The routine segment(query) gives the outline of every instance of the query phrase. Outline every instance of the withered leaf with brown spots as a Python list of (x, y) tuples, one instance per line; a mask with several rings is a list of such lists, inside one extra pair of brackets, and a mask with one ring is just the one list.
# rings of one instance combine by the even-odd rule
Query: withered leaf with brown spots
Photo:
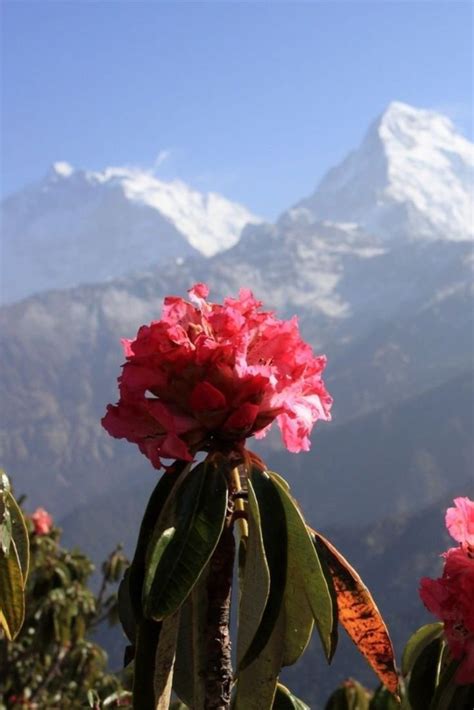
[(398, 686), (398, 678), (395, 663), (393, 646), (385, 623), (369, 591), (355, 570), (332, 544), (318, 532), (311, 530), (318, 553), (325, 561), (331, 573), (337, 598), (338, 614), (340, 622), (359, 650), (364, 656), (382, 683), (386, 686), (389, 691), (396, 694)]

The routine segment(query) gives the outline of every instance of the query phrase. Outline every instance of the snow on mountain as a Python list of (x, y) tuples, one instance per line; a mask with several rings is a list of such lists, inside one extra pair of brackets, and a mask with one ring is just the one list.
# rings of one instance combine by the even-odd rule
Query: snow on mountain
[(392, 102), (370, 128), (358, 150), (354, 151), (340, 164), (327, 173), (312, 196), (303, 200), (281, 217), (283, 223), (330, 220), (334, 222), (355, 223), (360, 227), (385, 239), (448, 239), (456, 242), (473, 239), (474, 157), (474, 145), (456, 131), (452, 123), (447, 117), (433, 111), (417, 109), (399, 102)]
[(66, 162), (56, 162), (42, 181), (4, 200), (2, 207), (2, 301), (13, 301), (32, 293), (51, 288), (64, 288), (84, 283), (108, 280), (129, 271), (143, 269), (154, 263), (163, 263), (200, 254), (207, 257), (233, 246), (238, 240), (244, 225), (261, 221), (241, 205), (234, 203), (215, 193), (202, 194), (180, 181), (164, 182), (149, 172), (134, 168), (108, 168), (97, 172), (76, 170)]

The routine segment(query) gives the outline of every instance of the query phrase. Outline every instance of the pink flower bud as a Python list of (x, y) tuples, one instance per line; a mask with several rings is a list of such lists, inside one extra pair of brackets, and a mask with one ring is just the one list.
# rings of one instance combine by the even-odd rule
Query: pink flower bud
[(31, 519), (34, 525), (34, 530), (37, 535), (44, 535), (49, 534), (53, 526), (53, 520), (51, 516), (47, 511), (42, 508), (37, 508), (37, 510), (31, 515)]

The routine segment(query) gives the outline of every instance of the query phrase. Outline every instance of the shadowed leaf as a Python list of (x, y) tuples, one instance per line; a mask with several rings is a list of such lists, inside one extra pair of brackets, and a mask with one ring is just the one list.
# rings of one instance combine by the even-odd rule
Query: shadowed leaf
[[(144, 589), (145, 595), (144, 606), (146, 615), (158, 621), (173, 613), (180, 607), (196, 583), (212, 554), (219, 540), (226, 516), (228, 488), (223, 474), (213, 462), (207, 460), (197, 466), (181, 480), (170, 503), (170, 509), (167, 505), (158, 521), (156, 530), (148, 547)], [(174, 524), (169, 526), (170, 518)]]
[(249, 478), (259, 508), (264, 549), (270, 575), (270, 587), (267, 602), (259, 626), (255, 633), (252, 641), (240, 663), (241, 670), (251, 663), (259, 654), (268, 642), (281, 611), (285, 588), (286, 578), (287, 540), (285, 513), (279, 496), (275, 486), (267, 474), (259, 469), (254, 468)]
[(318, 533), (312, 530), (316, 547), (326, 562), (332, 575), (337, 598), (339, 620), (350, 637), (367, 660), (381, 681), (392, 693), (396, 693), (398, 686), (398, 678), (395, 666), (394, 652), (387, 628), (377, 607), (370, 593), (357, 573), (331, 543)]
[(413, 667), (418, 657), (425, 647), (434, 640), (441, 637), (443, 633), (443, 626), (442, 622), (437, 622), (424, 625), (413, 634), (408, 641), (403, 652), (402, 659), (402, 674), (407, 676)]
[(238, 673), (235, 699), (232, 710), (262, 710), (266, 708), (272, 708), (277, 686), (278, 677), (282, 664), (284, 628), (284, 609), (277, 619), (267, 643), (252, 662)]
[(309, 706), (301, 700), (292, 694), (290, 690), (283, 685), (278, 683), (273, 703), (272, 710), (310, 710)]
[[(293, 630), (293, 640), (289, 636), (288, 641), (293, 647), (288, 655), (294, 658), (293, 663), (297, 660), (308, 643), (311, 630), (305, 610), (309, 606), (321, 639), (326, 658), (330, 661), (334, 653), (337, 640), (337, 619), (335, 615), (331, 591), (317, 552), (303, 517), (288, 490), (271, 474), (273, 483), (284, 509), (286, 521), (288, 541), (288, 572), (293, 574), (293, 578), (288, 578), (285, 599), (289, 599), (288, 611), (293, 615), (289, 618), (288, 631)], [(291, 600), (291, 593), (303, 592), (299, 609), (295, 605), (296, 598)], [(303, 589), (299, 588), (302, 583)]]
[(248, 538), (246, 539), (245, 560), (241, 585), (237, 647), (237, 666), (239, 666), (243, 658), (248, 650), (260, 624), (268, 599), (270, 588), (270, 574), (266, 558), (262, 533), (260, 512), (253, 488), (252, 483), (248, 480)]

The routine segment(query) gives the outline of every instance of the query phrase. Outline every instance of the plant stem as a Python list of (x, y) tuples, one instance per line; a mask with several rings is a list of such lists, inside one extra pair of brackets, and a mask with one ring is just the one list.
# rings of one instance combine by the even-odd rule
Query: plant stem
[(231, 594), (235, 548), (232, 523), (234, 504), (232, 492), (233, 484), (230, 479), (231, 494), (224, 528), (218, 544), (210, 561), (207, 589), (208, 604), (207, 615), (206, 642), (207, 660), (205, 673), (204, 704), (204, 710), (228, 710), (230, 706), (233, 675), (231, 657), (230, 619)]

